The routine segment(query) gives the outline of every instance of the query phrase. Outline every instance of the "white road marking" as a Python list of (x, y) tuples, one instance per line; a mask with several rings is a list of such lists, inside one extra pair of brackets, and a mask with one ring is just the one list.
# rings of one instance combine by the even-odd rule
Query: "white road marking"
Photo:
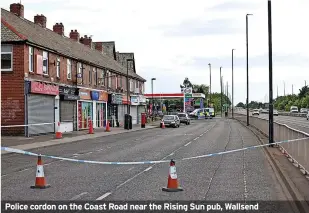
[(192, 143), (191, 141), (189, 142), (183, 146), (185, 146), (185, 147)]
[(150, 170), (151, 168), (152, 170), (152, 166), (151, 166), (144, 170), (145, 172)]
[(196, 137), (198, 138), (193, 139), (194, 141), (198, 139), (200, 137)]
[(83, 192), (71, 198), (70, 200), (75, 200), (83, 196), (84, 195), (88, 194), (88, 192)]
[(202, 133), (199, 137), (203, 136), (203, 135)]
[(4, 177), (8, 175), (6, 173), (5, 175), (1, 175), (1, 177)]
[(74, 153), (73, 156), (77, 156), (81, 154), (78, 153)]
[(94, 152), (87, 152), (89, 153), (84, 153), (87, 154), (92, 154)]
[(173, 151), (171, 154), (168, 155), (171, 156), (175, 154)]
[(113, 193), (110, 192), (108, 192), (104, 194), (96, 199), (97, 200), (101, 200), (107, 197)]
[(128, 171), (130, 171), (136, 167), (132, 167), (127, 170)]

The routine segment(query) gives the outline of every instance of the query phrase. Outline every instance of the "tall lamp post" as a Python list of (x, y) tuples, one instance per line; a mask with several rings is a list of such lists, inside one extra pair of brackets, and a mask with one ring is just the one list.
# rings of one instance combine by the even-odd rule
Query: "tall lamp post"
[(153, 89), (153, 81), (157, 79), (156, 78), (152, 78), (151, 81), (152, 96), (152, 122), (154, 118), (153, 117), (154, 111), (153, 113), (154, 109), (154, 98), (153, 94), (154, 96)]
[(127, 114), (130, 114), (130, 94), (129, 79), (129, 62), (132, 61), (133, 63), (133, 69), (135, 69), (135, 63), (134, 59), (128, 59), (126, 60), (127, 62)]
[(234, 50), (236, 49), (232, 49), (232, 118), (234, 118)]
[(222, 107), (223, 102), (222, 104), (223, 100), (223, 98), (222, 94), (223, 96), (222, 91), (222, 78), (221, 71), (222, 67), (220, 67), (220, 80), (221, 94), (221, 105), (220, 103), (221, 107), (221, 111), (220, 109), (221, 113), (221, 117), (222, 117), (222, 113), (223, 105)]
[(209, 62), (208, 66), (209, 64), (210, 77), (210, 81), (209, 94), (209, 106), (210, 108), (211, 100), (211, 65)]
[(274, 134), (273, 119), (273, 80), (272, 53), (272, 30), (271, 11), (271, 0), (268, 0), (268, 33), (269, 59), (269, 142), (270, 146), (273, 146), (272, 142), (273, 143), (274, 142), (273, 138)]
[(247, 69), (247, 98), (246, 102), (247, 108), (247, 126), (249, 126), (249, 75), (248, 68), (249, 70), (248, 61), (248, 16), (250, 15), (254, 15), (252, 14), (247, 14), (246, 17), (246, 53)]

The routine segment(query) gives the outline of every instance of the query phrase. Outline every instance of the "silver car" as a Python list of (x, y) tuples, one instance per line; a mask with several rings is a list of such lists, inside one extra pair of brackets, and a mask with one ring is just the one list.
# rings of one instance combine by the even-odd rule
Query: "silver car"
[[(176, 115), (164, 115), (162, 119), (162, 123), (163, 122), (165, 126), (171, 126), (175, 128), (177, 127), (178, 129), (180, 126), (180, 120), (178, 116)], [(163, 123), (159, 124), (162, 125), (162, 124)]]
[(177, 116), (179, 117), (180, 121), (180, 123), (185, 123), (183, 124), (189, 125), (190, 123), (190, 119), (187, 113), (178, 113)]
[(309, 110), (306, 116), (307, 120), (309, 120)]

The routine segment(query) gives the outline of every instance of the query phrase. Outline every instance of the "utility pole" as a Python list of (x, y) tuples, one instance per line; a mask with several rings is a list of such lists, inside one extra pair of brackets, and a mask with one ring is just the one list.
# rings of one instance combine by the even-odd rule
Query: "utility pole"
[(277, 99), (278, 97), (278, 84), (277, 86)]
[[(209, 62), (208, 66), (209, 64), (210, 77), (210, 81), (209, 94), (209, 102), (211, 105), (211, 65)], [(210, 107), (210, 106), (209, 105), (209, 107)]]
[(226, 104), (227, 107), (227, 112), (228, 110), (228, 106), (229, 106), (228, 102), (229, 99), (228, 94), (229, 94), (228, 91), (228, 81), (227, 83), (227, 99), (226, 103), (227, 105), (228, 104), (227, 106)]
[(284, 82), (284, 97), (285, 95), (285, 80)]
[(222, 107), (223, 109), (222, 104), (223, 104), (222, 101), (223, 103), (222, 90), (222, 78), (221, 71), (222, 67), (220, 67), (220, 80), (221, 94), (221, 105), (220, 103), (221, 107), (221, 111), (220, 109), (221, 113), (221, 118), (222, 116)]
[(233, 53), (235, 49), (232, 49), (232, 118), (234, 118), (234, 55)]
[(247, 61), (246, 59), (247, 65), (246, 63), (247, 67), (247, 98), (246, 102), (247, 106), (247, 126), (249, 126), (249, 73), (248, 68), (249, 70), (248, 66), (249, 68), (248, 61), (248, 16), (253, 14), (247, 14), (246, 17), (246, 57)]
[(293, 83), (292, 86), (292, 96), (294, 94), (293, 91)]
[(306, 83), (306, 79), (305, 82), (305, 86), (307, 86)]
[(273, 146), (274, 138), (274, 133), (273, 114), (273, 73), (272, 54), (272, 27), (271, 8), (271, 0), (268, 0), (268, 37), (269, 45), (268, 43), (269, 49), (269, 143), (272, 148)]

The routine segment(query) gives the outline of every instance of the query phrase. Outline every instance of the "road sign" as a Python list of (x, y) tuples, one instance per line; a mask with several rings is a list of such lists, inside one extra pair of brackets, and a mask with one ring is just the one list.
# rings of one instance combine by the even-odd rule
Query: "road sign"
[(228, 107), (230, 105), (228, 104), (223, 104), (224, 107)]
[(192, 98), (192, 94), (185, 94), (185, 98)]
[(185, 94), (192, 94), (192, 88), (191, 87), (189, 88), (181, 88), (181, 92)]

